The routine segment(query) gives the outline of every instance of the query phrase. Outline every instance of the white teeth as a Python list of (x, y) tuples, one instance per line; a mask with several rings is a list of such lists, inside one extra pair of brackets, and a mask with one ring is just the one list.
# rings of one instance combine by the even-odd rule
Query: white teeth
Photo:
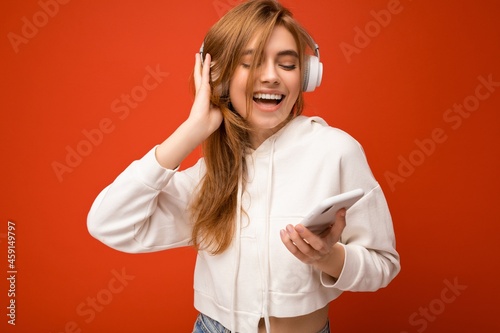
[(268, 94), (256, 93), (255, 95), (254, 93), (254, 98), (257, 99), (274, 100), (281, 100), (283, 96), (284, 95), (278, 94)]

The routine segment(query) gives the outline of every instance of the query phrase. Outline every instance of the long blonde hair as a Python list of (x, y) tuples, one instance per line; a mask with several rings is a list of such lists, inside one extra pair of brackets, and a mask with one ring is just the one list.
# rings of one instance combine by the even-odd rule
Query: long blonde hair
[[(284, 26), (294, 36), (299, 52), (299, 65), (303, 72), (303, 62), (307, 47), (314, 49), (314, 43), (310, 36), (293, 18), (291, 12), (276, 1), (270, 0), (251, 0), (233, 8), (209, 30), (204, 40), (204, 53), (209, 53), (212, 58), (211, 79), (212, 92), (211, 103), (220, 108), (223, 116), (222, 125), (203, 143), (203, 153), (206, 166), (206, 172), (193, 199), (190, 210), (194, 223), (192, 234), (192, 241), (195, 247), (207, 249), (213, 254), (219, 254), (226, 250), (232, 242), (235, 230), (235, 220), (237, 207), (238, 183), (241, 178), (244, 185), (246, 173), (245, 154), (250, 147), (250, 128), (247, 121), (232, 108), (229, 98), (229, 82), (238, 65), (245, 46), (259, 33), (259, 38), (255, 46), (255, 55), (251, 65), (247, 87), (247, 110), (251, 110), (253, 94), (253, 80), (256, 67), (261, 61), (266, 45), (275, 26)], [(301, 113), (303, 108), (303, 97), (301, 92), (291, 112), (290, 120)]]

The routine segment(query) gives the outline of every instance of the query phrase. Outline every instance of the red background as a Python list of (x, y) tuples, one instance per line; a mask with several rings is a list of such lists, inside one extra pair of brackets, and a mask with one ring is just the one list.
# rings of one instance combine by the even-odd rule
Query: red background
[[(130, 255), (111, 250), (90, 237), (86, 228), (86, 215), (96, 195), (126, 166), (169, 135), (187, 117), (192, 99), (189, 82), (196, 52), (208, 28), (237, 0), (169, 1), (67, 1), (63, 5), (51, 0), (4, 1), (0, 3), (1, 27), (1, 137), (0, 262), (2, 281), (0, 285), (0, 328), (1, 332), (190, 332), (196, 315), (193, 305), (192, 279), (195, 251), (189, 248), (151, 254)], [(384, 188), (393, 216), (403, 270), (388, 288), (372, 293), (345, 293), (330, 306), (333, 332), (482, 332), (499, 330), (497, 300), (500, 295), (495, 270), (498, 252), (499, 125), (500, 89), (500, 5), (499, 1), (362, 0), (285, 0), (286, 4), (320, 44), (325, 71), (322, 86), (315, 92), (306, 95), (307, 115), (320, 115), (332, 125), (346, 130), (362, 143), (377, 179)], [(16, 326), (7, 324), (8, 302), (7, 221), (16, 222)], [(113, 111), (112, 102), (131, 92), (140, 100), (128, 114)], [(161, 81), (150, 91), (140, 88), (148, 74), (147, 67), (161, 71)], [(86, 155), (67, 164), (68, 149), (78, 149)], [(394, 12), (380, 24), (375, 18), (389, 9)], [(496, 86), (481, 87), (480, 77), (496, 82)], [(447, 110), (468, 103), (461, 115)], [(345, 54), (342, 49), (357, 47), (355, 54)], [(102, 121), (107, 123), (101, 135), (96, 132)], [(95, 133), (90, 147), (85, 133)], [(198, 157), (194, 153), (184, 165), (189, 165)], [(56, 173), (53, 165), (68, 167)], [(125, 274), (125, 280), (115, 279), (118, 273)], [(34, 30), (24, 26), (36, 23)]]

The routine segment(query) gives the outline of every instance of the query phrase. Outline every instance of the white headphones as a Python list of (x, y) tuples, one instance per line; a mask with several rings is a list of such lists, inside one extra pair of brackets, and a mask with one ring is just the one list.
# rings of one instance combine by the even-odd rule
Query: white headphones
[[(314, 91), (318, 87), (319, 87), (322, 81), (323, 69), (323, 65), (320, 60), (319, 46), (315, 43), (315, 47), (314, 51), (315, 55), (306, 55), (304, 63), (304, 76), (302, 88), (303, 92), (310, 92)], [(202, 63), (203, 65), (203, 58), (204, 42), (201, 46), (199, 51)]]

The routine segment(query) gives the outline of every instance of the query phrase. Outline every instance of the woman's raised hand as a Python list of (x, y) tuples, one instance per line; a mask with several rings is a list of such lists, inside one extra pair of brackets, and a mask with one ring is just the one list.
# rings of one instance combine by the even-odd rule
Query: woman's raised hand
[(201, 56), (197, 53), (195, 64), (194, 75), (196, 94), (188, 119), (181, 124), (165, 141), (156, 148), (155, 155), (159, 164), (165, 168), (170, 169), (176, 168), (182, 161), (190, 153), (216, 130), (219, 128), (223, 118), (220, 109), (211, 104), (210, 68), (211, 58), (208, 53), (206, 57), (203, 66), (201, 66)]
[(210, 76), (211, 58), (210, 54), (206, 54), (206, 56), (202, 66), (201, 61), (201, 54), (197, 53), (196, 56), (194, 71), (194, 77), (196, 93), (195, 99), (191, 109), (188, 121), (193, 122), (198, 126), (202, 125), (200, 129), (200, 133), (203, 133), (206, 138), (216, 130), (217, 130), (222, 121), (222, 114), (219, 108), (212, 105), (210, 101), (211, 95), (212, 93), (210, 83)]

